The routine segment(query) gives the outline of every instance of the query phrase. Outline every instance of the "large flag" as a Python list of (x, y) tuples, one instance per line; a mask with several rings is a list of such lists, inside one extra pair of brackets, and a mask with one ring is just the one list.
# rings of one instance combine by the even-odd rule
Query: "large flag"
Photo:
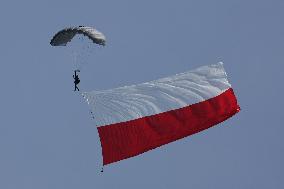
[(103, 164), (105, 165), (140, 154), (160, 146), (204, 130), (213, 126), (227, 119), (237, 113), (240, 109), (233, 91), (229, 82), (228, 82), (226, 73), (223, 67), (223, 63), (219, 63), (214, 65), (204, 66), (194, 70), (172, 76), (141, 84), (100, 91), (83, 92), (83, 95), (90, 106), (98, 130), (102, 148), (103, 160)]

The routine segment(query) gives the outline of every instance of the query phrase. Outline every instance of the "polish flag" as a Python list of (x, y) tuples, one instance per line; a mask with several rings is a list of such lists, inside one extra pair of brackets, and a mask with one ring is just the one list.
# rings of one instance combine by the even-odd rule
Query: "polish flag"
[(230, 84), (227, 79), (226, 73), (223, 67), (223, 62), (211, 65), (201, 67), (194, 70), (172, 76), (141, 84), (100, 91), (83, 92), (82, 94), (90, 106), (93, 115), (94, 121), (97, 126), (102, 148), (103, 160), (103, 165), (105, 165), (138, 155), (145, 152), (163, 145), (196, 133), (209, 128), (229, 118), (235, 114), (240, 110), (238, 103)]

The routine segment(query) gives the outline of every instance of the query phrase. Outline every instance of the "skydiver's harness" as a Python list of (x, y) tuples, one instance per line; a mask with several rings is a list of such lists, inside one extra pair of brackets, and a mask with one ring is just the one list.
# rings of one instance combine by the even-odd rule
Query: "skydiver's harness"
[(76, 72), (77, 71), (79, 72), (79, 70), (77, 70), (73, 71), (75, 72), (75, 75), (72, 77), (76, 80), (74, 82), (76, 85), (80, 83), (80, 80)]
[(79, 80), (78, 76), (75, 76), (75, 81), (74, 82), (76, 85), (80, 83), (80, 78)]

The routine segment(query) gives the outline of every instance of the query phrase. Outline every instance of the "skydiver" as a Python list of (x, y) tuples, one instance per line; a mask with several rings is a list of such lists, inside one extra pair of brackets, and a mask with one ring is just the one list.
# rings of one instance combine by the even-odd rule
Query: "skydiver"
[(77, 86), (80, 82), (79, 76), (77, 75), (76, 71), (79, 71), (77, 70), (73, 71), (75, 72), (75, 76), (74, 74), (73, 76), (75, 87), (74, 91), (76, 91), (76, 88), (79, 92), (79, 88)]

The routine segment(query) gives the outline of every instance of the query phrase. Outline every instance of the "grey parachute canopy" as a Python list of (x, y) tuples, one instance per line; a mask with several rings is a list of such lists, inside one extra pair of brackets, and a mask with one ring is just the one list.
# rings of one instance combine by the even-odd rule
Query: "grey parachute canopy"
[(105, 36), (100, 32), (94, 28), (92, 27), (82, 26), (78, 26), (80, 27), (69, 27), (62, 30), (55, 34), (50, 43), (53, 46), (66, 46), (68, 42), (70, 42), (73, 38), (74, 36), (78, 34), (82, 34), (92, 40), (94, 44), (95, 43), (104, 46), (106, 41)]

